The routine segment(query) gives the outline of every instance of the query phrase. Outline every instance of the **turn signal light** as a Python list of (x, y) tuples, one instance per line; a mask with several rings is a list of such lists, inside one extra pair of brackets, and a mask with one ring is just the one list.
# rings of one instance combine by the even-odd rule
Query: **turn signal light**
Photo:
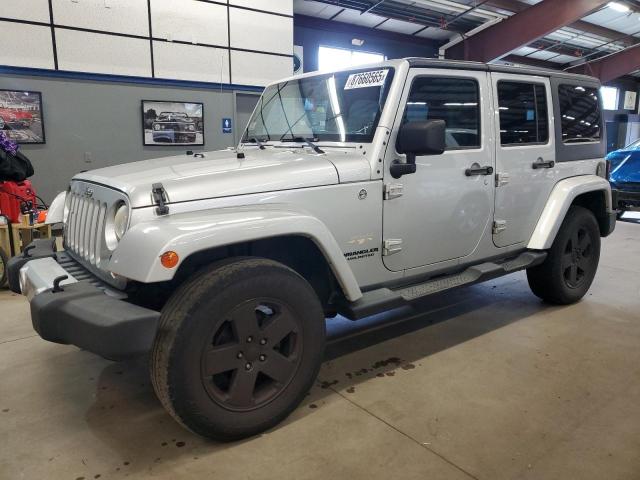
[(160, 256), (161, 264), (166, 268), (173, 268), (178, 265), (179, 261), (179, 257), (177, 253), (173, 251), (167, 251)]

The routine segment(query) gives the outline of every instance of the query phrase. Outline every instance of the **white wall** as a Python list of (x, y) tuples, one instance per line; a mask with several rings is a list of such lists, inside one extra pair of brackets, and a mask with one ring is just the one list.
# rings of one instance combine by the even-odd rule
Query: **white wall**
[(0, 51), (0, 65), (68, 71), (259, 86), (292, 74), (293, 28), (293, 0), (101, 0), (1, 0), (0, 27), (5, 43)]

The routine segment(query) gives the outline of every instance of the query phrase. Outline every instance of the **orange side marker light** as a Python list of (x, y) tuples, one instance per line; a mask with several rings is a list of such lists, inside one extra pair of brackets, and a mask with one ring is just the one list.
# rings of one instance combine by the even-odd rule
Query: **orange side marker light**
[(179, 262), (179, 257), (177, 253), (173, 251), (167, 251), (160, 256), (161, 263), (164, 267), (169, 269), (173, 268), (177, 266)]

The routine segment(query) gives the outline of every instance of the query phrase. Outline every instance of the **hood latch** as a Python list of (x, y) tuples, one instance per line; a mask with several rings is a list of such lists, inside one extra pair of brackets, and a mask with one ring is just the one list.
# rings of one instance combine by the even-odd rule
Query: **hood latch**
[(158, 206), (156, 209), (156, 213), (159, 215), (167, 215), (169, 212), (169, 207), (165, 204), (168, 200), (167, 195), (162, 183), (154, 183), (152, 186), (152, 190), (153, 200)]

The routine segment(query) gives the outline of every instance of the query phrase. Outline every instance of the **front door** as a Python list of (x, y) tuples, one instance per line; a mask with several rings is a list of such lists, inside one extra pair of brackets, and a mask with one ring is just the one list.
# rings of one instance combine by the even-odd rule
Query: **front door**
[(555, 150), (553, 125), (550, 120), (551, 102), (550, 84), (548, 78), (524, 76), (499, 73), (492, 73), (493, 96), (495, 105), (495, 119), (500, 128), (496, 138), (496, 177), (494, 243), (499, 248), (526, 242), (531, 236), (555, 182)]
[(384, 264), (389, 270), (396, 271), (435, 264), (468, 256), (474, 252), (482, 239), (490, 230), (493, 207), (493, 156), (494, 148), (491, 142), (491, 93), (486, 72), (440, 70), (432, 69), (411, 69), (393, 129), (395, 134), (403, 123), (422, 120), (441, 119), (446, 122), (446, 150), (442, 155), (417, 156), (417, 172), (395, 179), (390, 175), (389, 166), (396, 160), (405, 161), (404, 156), (397, 153), (393, 134), (386, 154), (384, 180), (388, 194), (383, 207), (383, 230), (385, 243)]

